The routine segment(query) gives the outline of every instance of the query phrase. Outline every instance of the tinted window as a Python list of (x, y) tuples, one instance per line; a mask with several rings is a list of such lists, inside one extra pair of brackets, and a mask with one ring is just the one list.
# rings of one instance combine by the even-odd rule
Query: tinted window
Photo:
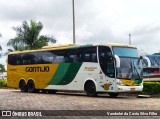
[(12, 54), (8, 55), (8, 63), (11, 65), (15, 65), (16, 64), (15, 60), (16, 62), (16, 56), (17, 55)]
[(97, 47), (92, 47), (88, 48), (83, 48), (81, 49), (82, 55), (82, 61), (85, 62), (97, 62)]
[[(27, 64), (35, 64), (36, 63), (36, 58), (35, 57), (34, 54), (31, 54), (31, 53), (19, 54), (19, 55), (21, 55), (22, 58), (22, 61), (21, 61), (23, 65), (27, 65)], [(18, 55), (18, 54), (17, 55)]]
[(121, 47), (113, 47), (113, 51), (115, 55), (125, 57), (139, 57), (137, 51), (137, 49), (135, 48)]
[(46, 64), (50, 64), (54, 62), (54, 58), (55, 56), (52, 52), (46, 51), (45, 52), (41, 52), (41, 59), (42, 59), (41, 63)]
[(105, 46), (99, 46), (99, 60), (100, 66), (101, 68), (104, 73), (105, 74), (109, 77), (115, 77), (115, 73), (114, 62), (112, 55), (111, 49), (109, 47)]
[(158, 55), (148, 55), (146, 56), (150, 59), (151, 63), (151, 66), (160, 66), (160, 56)]
[(146, 59), (143, 59), (142, 62), (143, 67), (147, 67), (148, 65), (148, 63)]
[(65, 63), (65, 57), (67, 53), (65, 50), (60, 50), (58, 51), (51, 51), (54, 53), (53, 62), (54, 63)]
[(28, 53), (16, 54), (10, 55), (8, 56), (8, 60), (9, 64), (14, 65), (19, 65), (36, 64), (43, 64), (60, 63), (64, 63), (81, 62), (97, 62), (97, 56), (96, 47), (87, 47), (89, 48), (69, 49), (62, 50), (46, 51), (38, 52)]
[(71, 62), (82, 62), (82, 58), (81, 51), (80, 49), (69, 49), (67, 53), (67, 57), (66, 55), (65, 60), (66, 63)]

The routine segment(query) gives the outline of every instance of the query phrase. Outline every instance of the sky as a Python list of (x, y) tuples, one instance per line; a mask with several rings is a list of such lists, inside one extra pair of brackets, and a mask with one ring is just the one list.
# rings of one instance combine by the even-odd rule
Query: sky
[[(156, 52), (160, 52), (160, 4), (160, 0), (75, 0), (75, 12), (76, 44), (93, 44), (107, 42), (111, 42), (129, 44), (129, 34), (131, 34), (131, 44), (135, 46), (140, 50), (142, 50), (148, 54), (151, 54)], [(0, 32), (2, 36), (0, 39), (0, 44), (2, 47), (4, 52), (8, 49), (7, 44), (8, 40), (13, 38), (16, 36), (16, 32), (11, 27), (21, 26), (22, 22), (25, 21), (35, 20), (37, 22), (41, 21), (44, 26), (42, 32), (41, 30), (41, 35), (52, 35), (56, 38), (57, 42), (56, 44), (64, 44), (73, 43), (73, 39), (72, 10), (72, 0), (10, 0), (0, 0)], [(6, 57), (0, 58), (0, 62), (5, 63)]]

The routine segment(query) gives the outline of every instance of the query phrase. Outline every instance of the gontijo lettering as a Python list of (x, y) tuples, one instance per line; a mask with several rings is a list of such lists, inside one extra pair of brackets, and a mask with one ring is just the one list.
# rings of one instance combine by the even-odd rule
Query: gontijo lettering
[(26, 67), (25, 70), (27, 72), (49, 72), (49, 66), (46, 66), (42, 67)]

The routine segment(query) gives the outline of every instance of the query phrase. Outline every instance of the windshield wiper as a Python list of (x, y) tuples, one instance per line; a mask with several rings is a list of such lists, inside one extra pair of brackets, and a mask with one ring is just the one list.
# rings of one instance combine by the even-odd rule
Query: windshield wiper
[(133, 68), (134, 66), (133, 70), (135, 70), (134, 73), (135, 74), (137, 74), (139, 80), (140, 79), (141, 79), (140, 73), (141, 73), (139, 70), (138, 66), (137, 66), (139, 63), (140, 62), (136, 62), (138, 63), (136, 66), (134, 61), (133, 63), (132, 61)]

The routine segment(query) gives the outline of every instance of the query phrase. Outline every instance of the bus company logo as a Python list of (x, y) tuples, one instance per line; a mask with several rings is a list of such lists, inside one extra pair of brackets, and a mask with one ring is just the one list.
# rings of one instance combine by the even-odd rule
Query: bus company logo
[(94, 71), (98, 68), (96, 67), (85, 67), (84, 70), (87, 71)]
[(11, 116), (11, 111), (2, 111), (2, 116)]
[(49, 72), (49, 66), (46, 66), (42, 67), (26, 67), (25, 70), (27, 72)]

